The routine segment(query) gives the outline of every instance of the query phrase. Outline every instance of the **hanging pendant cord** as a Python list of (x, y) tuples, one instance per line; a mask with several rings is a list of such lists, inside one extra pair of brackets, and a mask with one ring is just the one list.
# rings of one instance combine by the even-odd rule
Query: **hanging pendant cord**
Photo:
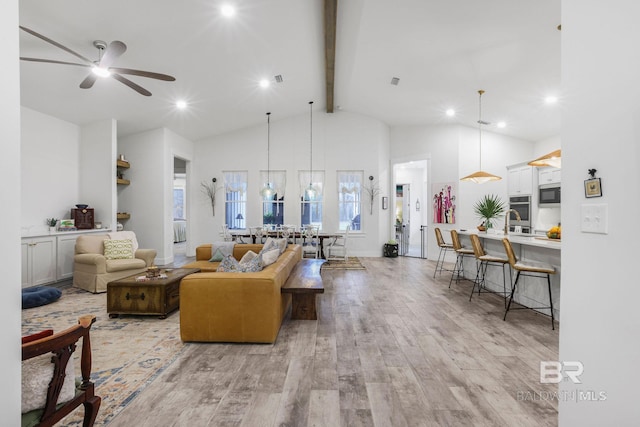
[(310, 170), (309, 168), (310, 176), (310, 188), (312, 185), (312, 159), (313, 155), (312, 140), (312, 123), (313, 125), (312, 116), (312, 107), (313, 101), (309, 101), (310, 109)]
[(267, 187), (270, 187), (270, 116), (271, 112), (266, 112), (267, 116), (268, 138), (268, 148), (267, 152), (268, 156), (267, 160), (268, 164), (268, 178)]
[(479, 170), (482, 171), (482, 128), (481, 130), (482, 124), (482, 118), (481, 99), (482, 95), (484, 92), (484, 90), (480, 90), (478, 91), (479, 95), (479, 117), (478, 121), (479, 133), (479, 146), (480, 150), (479, 157), (479, 166), (480, 166)]

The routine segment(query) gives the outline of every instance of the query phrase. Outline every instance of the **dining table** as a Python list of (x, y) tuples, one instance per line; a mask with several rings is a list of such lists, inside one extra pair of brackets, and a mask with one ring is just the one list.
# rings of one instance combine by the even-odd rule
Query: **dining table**
[[(250, 242), (254, 244), (259, 242), (257, 241), (258, 237), (255, 233), (251, 233), (245, 230), (239, 230), (237, 231), (230, 231), (232, 239), (240, 243), (249, 243), (244, 239), (250, 239)], [(343, 236), (343, 234), (337, 233), (319, 232), (318, 237), (320, 244), (320, 254), (321, 258), (326, 259), (324, 252), (325, 242), (326, 239), (336, 239)], [(302, 231), (296, 231), (289, 234), (288, 239), (292, 239), (296, 243), (303, 244), (306, 238)], [(266, 239), (267, 237), (278, 238), (284, 238), (281, 231), (275, 230), (270, 230), (261, 235)]]

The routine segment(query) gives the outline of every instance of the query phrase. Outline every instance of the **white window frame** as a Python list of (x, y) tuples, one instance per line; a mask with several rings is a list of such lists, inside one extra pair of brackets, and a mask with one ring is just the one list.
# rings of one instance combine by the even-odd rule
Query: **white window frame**
[[(351, 225), (350, 230), (356, 233), (362, 232), (363, 209), (362, 196), (363, 192), (364, 174), (364, 170), (337, 170), (337, 180), (338, 212), (339, 230), (345, 230), (347, 225)], [(354, 219), (359, 217), (358, 229), (354, 229)], [(349, 220), (343, 220), (343, 216), (349, 217)], [(351, 213), (347, 215), (350, 210)]]
[[(246, 229), (247, 209), (248, 171), (223, 171), (224, 186), (225, 192), (225, 223), (229, 229)], [(243, 217), (240, 219), (236, 218), (239, 214)]]
[[(300, 199), (300, 222), (301, 228), (309, 224), (303, 222), (305, 216), (305, 212), (308, 208), (311, 215), (315, 212), (316, 216), (320, 216), (319, 220), (311, 221), (311, 225), (317, 226), (322, 230), (323, 220), (323, 209), (324, 177), (325, 171), (311, 171), (307, 170), (305, 171), (299, 171), (299, 183), (300, 191), (299, 195)], [(316, 193), (314, 200), (307, 200), (306, 191), (310, 184), (311, 184)]]

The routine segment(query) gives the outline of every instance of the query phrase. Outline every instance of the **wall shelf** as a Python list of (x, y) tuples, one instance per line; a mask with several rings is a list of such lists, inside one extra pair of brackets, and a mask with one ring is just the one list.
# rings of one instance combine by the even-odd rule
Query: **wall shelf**
[(122, 168), (130, 168), (130, 165), (128, 161), (126, 161), (118, 159), (117, 162), (117, 167)]
[(117, 214), (117, 218), (118, 220), (122, 220), (129, 219), (131, 215), (128, 213), (122, 213), (118, 212)]
[(130, 184), (130, 180), (127, 179), (117, 178), (117, 184), (120, 185), (128, 185)]

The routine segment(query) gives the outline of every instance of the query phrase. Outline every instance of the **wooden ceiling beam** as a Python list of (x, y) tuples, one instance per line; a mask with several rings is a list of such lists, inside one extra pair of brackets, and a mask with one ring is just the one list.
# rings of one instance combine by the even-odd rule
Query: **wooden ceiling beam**
[(324, 0), (324, 24), (325, 46), (325, 61), (326, 95), (326, 109), (327, 113), (334, 113), (334, 90), (335, 68), (336, 38), (337, 8), (337, 0)]

